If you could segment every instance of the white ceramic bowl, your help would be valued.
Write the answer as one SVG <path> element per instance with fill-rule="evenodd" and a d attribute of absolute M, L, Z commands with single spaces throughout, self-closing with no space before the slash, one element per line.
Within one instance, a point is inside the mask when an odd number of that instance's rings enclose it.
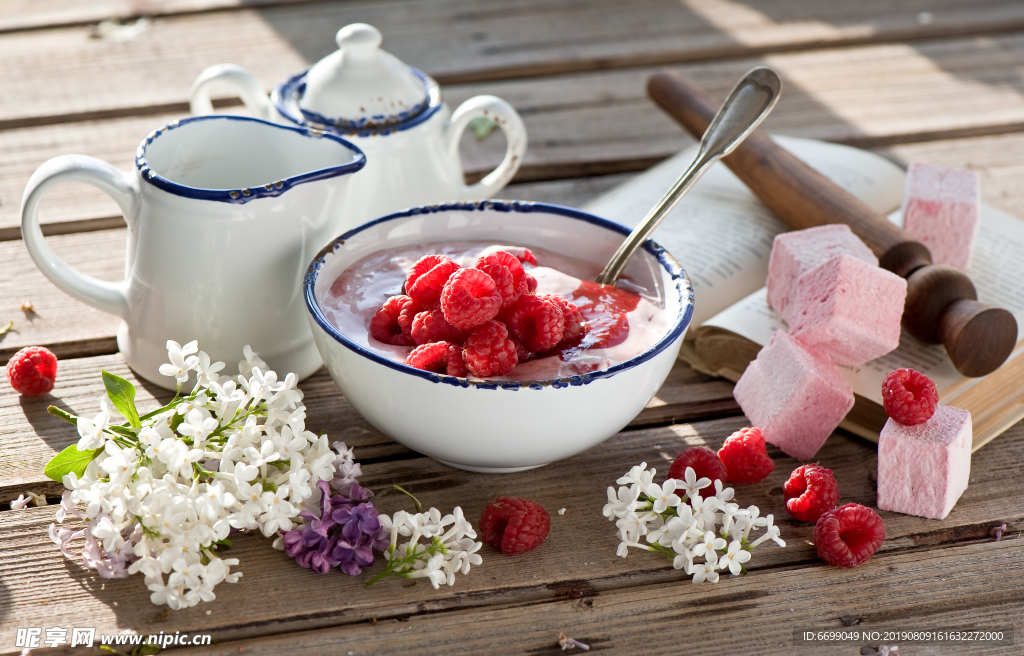
<path fill-rule="evenodd" d="M 487 381 L 452 377 L 411 368 L 369 351 L 343 335 L 326 317 L 320 305 L 333 282 L 346 268 L 374 252 L 417 244 L 471 240 L 540 248 L 603 265 L 630 231 L 620 225 L 577 210 L 545 204 L 510 201 L 484 201 L 421 207 L 383 217 L 347 232 L 325 248 L 309 267 L 304 282 L 306 302 L 315 343 L 335 383 L 366 420 L 397 442 L 449 465 L 473 471 L 510 472 L 540 466 L 581 452 L 617 433 L 643 409 L 663 383 L 675 361 L 692 313 L 692 287 L 682 267 L 663 249 L 649 240 L 629 264 L 624 274 L 660 296 L 671 319 L 667 334 L 646 352 L 609 369 L 553 380 L 526 382 Z"/>

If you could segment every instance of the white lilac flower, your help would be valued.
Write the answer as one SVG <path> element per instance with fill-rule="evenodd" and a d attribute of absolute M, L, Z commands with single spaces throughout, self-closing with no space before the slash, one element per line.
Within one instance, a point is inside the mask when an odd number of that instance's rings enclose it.
<path fill-rule="evenodd" d="M 711 583 L 717 583 L 719 579 L 719 575 L 716 570 L 716 564 L 709 562 L 694 564 L 692 568 L 693 572 L 692 582 L 696 585 L 705 581 Z"/>
<path fill-rule="evenodd" d="M 31 500 L 31 499 L 25 496 L 25 494 L 20 494 L 18 498 L 10 502 L 10 508 L 13 510 L 19 510 L 27 508 Z"/>
<path fill-rule="evenodd" d="M 718 570 L 727 570 L 735 575 L 745 571 L 744 566 L 751 559 L 751 551 L 766 540 L 773 540 L 781 546 L 786 546 L 771 515 L 762 518 L 756 505 L 743 509 L 733 501 L 734 491 L 716 480 L 714 497 L 702 498 L 700 491 L 711 483 L 706 479 L 698 480 L 690 467 L 681 482 L 670 480 L 660 486 L 653 483 L 653 470 L 646 470 L 646 463 L 642 463 L 617 480 L 621 487 L 607 489 L 608 502 L 603 509 L 604 516 L 616 522 L 620 540 L 616 550 L 617 556 L 626 557 L 630 548 L 659 552 L 670 559 L 674 568 L 682 570 L 692 577 L 693 582 L 718 582 Z M 752 543 L 748 541 L 751 530 L 765 527 L 765 533 Z M 670 498 L 677 489 L 686 489 L 686 499 Z M 639 538 L 646 535 L 647 546 L 639 543 Z M 703 558 L 704 563 L 694 563 L 694 558 Z"/>
<path fill-rule="evenodd" d="M 643 462 L 638 466 L 634 466 L 623 476 L 616 481 L 618 485 L 631 485 L 635 484 L 643 488 L 652 483 L 656 470 L 646 470 L 647 463 Z"/>
<path fill-rule="evenodd" d="M 169 340 L 166 344 L 170 363 L 161 365 L 158 370 L 161 375 L 174 377 L 179 385 L 187 381 L 191 370 L 198 364 L 198 359 L 194 354 L 198 351 L 197 341 L 188 342 L 183 348 L 177 341 Z"/>
<path fill-rule="evenodd" d="M 253 351 L 249 345 L 243 346 L 243 353 L 244 359 L 240 361 L 238 365 L 239 373 L 246 376 L 251 375 L 254 368 L 263 369 L 267 369 L 266 363 Z"/>
<path fill-rule="evenodd" d="M 107 579 L 142 573 L 152 602 L 177 610 L 216 599 L 215 586 L 237 581 L 242 573 L 233 569 L 238 560 L 217 558 L 217 550 L 233 529 L 259 532 L 285 547 L 281 533 L 308 522 L 298 511 L 315 507 L 322 499 L 321 489 L 355 487 L 361 470 L 350 449 L 340 442 L 332 452 L 328 437 L 305 429 L 306 412 L 294 373 L 280 379 L 248 346 L 244 350 L 238 380 L 222 378 L 223 363 L 214 362 L 193 343 L 167 342 L 169 362 L 159 370 L 176 379 L 180 390 L 171 403 L 154 411 L 138 410 L 142 426 L 112 425 L 113 410 L 106 399 L 101 400 L 101 412 L 93 418 L 73 417 L 79 432 L 79 450 L 96 450 L 96 457 L 84 467 L 62 476 L 66 489 L 49 536 L 67 558 L 77 557 L 79 543 L 82 563 Z M 454 582 L 456 572 L 464 574 L 481 562 L 476 534 L 459 508 L 444 517 L 436 510 L 402 520 L 402 529 L 414 538 L 398 552 L 420 559 L 406 570 L 437 585 Z M 74 530 L 57 526 L 73 516 L 85 521 L 85 528 Z M 196 372 L 194 388 L 186 394 L 180 387 Z M 33 499 L 29 493 L 13 503 L 17 509 Z M 393 545 L 399 529 L 381 519 L 381 525 L 390 527 Z M 440 552 L 442 559 L 428 568 L 429 559 Z"/>
<path fill-rule="evenodd" d="M 634 484 L 629 486 L 620 486 L 617 491 L 612 487 L 607 488 L 608 503 L 604 506 L 603 511 L 604 516 L 610 519 L 621 518 L 636 510 L 638 506 L 638 499 L 641 491 L 638 484 Z"/>
<path fill-rule="evenodd" d="M 698 479 L 692 467 L 686 467 L 684 475 L 684 480 L 680 486 L 680 489 L 685 490 L 686 495 L 692 499 L 693 498 L 700 495 L 701 490 L 711 485 L 711 480 L 705 477 Z"/>
<path fill-rule="evenodd" d="M 728 568 L 733 575 L 738 575 L 741 573 L 743 564 L 749 561 L 751 557 L 750 551 L 743 550 L 741 543 L 737 540 L 733 540 L 729 545 L 727 552 L 720 557 L 719 562 L 719 566 L 722 570 Z"/>
<path fill-rule="evenodd" d="M 78 451 L 86 451 L 96 449 L 104 445 L 106 438 L 104 432 L 110 419 L 110 414 L 104 409 L 92 419 L 81 417 L 77 418 L 77 425 L 80 438 L 77 444 Z"/>
<path fill-rule="evenodd" d="M 645 493 L 652 501 L 652 511 L 659 514 L 666 512 L 670 507 L 673 508 L 680 502 L 680 497 L 674 493 L 676 486 L 677 480 L 669 478 L 661 485 L 652 483 L 645 487 Z M 692 473 L 692 468 L 688 470 Z"/>

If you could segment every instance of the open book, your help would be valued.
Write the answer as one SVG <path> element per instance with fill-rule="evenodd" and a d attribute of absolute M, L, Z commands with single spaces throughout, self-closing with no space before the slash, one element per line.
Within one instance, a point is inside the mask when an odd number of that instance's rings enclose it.
<path fill-rule="evenodd" d="M 735 381 L 775 331 L 787 327 L 767 304 L 764 286 L 773 237 L 788 228 L 721 163 L 715 164 L 657 229 L 652 237 L 679 259 L 692 280 L 695 294 L 695 316 L 680 356 L 698 370 Z M 924 344 L 904 333 L 899 348 L 889 354 L 859 367 L 839 367 L 856 396 L 856 403 L 840 427 L 875 442 L 886 419 L 881 403 L 881 384 L 889 370 L 908 366 L 926 374 L 936 382 L 941 402 L 971 411 L 975 451 L 1024 417 L 1024 356 L 1024 340 L 1020 340 L 1005 365 L 984 378 L 966 378 L 956 371 L 941 345 Z M 840 145 L 788 137 L 775 137 L 778 143 L 899 225 L 904 172 L 895 164 L 872 153 Z M 985 205 L 969 274 L 981 300 L 1011 310 L 1020 326 L 1024 326 L 1024 286 L 1020 285 L 1019 265 L 1024 261 L 1024 222 Z M 687 150 L 591 202 L 586 210 L 633 227 L 661 197 L 694 156 L 696 149 Z"/>

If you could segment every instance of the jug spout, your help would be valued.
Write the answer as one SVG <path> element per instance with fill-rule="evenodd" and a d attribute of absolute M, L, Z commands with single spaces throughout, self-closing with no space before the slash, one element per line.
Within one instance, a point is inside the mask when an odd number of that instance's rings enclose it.
<path fill-rule="evenodd" d="M 190 92 L 190 110 L 193 115 L 206 115 L 214 113 L 210 92 L 210 88 L 218 85 L 231 89 L 238 94 L 246 107 L 253 115 L 266 120 L 274 120 L 274 111 L 268 96 L 254 76 L 244 68 L 231 64 L 222 64 L 209 67 L 203 71 L 195 81 Z"/>

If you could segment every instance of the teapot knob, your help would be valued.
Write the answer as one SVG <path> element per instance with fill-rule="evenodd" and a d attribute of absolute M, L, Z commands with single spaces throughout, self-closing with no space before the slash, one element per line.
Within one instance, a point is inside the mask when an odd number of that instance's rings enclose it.
<path fill-rule="evenodd" d="M 351 54 L 355 58 L 362 59 L 373 56 L 379 49 L 382 42 L 381 32 L 373 26 L 363 23 L 354 23 L 341 28 L 336 35 L 336 41 L 340 49 L 347 54 Z"/>

